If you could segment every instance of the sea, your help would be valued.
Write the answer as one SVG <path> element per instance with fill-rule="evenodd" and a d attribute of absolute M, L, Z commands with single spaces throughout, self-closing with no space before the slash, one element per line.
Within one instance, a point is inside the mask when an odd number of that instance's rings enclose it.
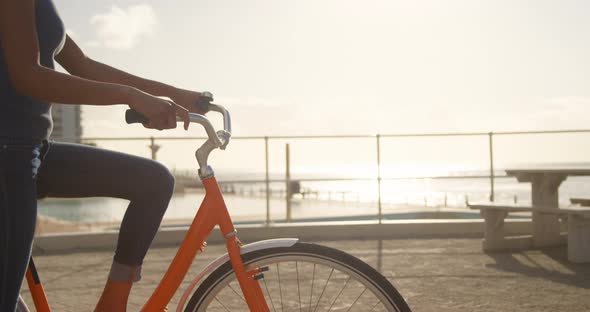
<path fill-rule="evenodd" d="M 478 212 L 469 210 L 466 206 L 466 202 L 481 202 L 490 200 L 491 183 L 489 178 L 472 178 L 486 173 L 479 171 L 457 173 L 445 178 L 418 178 L 382 179 L 380 197 L 377 180 L 334 180 L 310 176 L 293 180 L 298 181 L 299 191 L 291 199 L 291 221 L 296 222 L 376 219 L 381 215 L 385 219 L 452 218 L 479 218 Z M 230 175 L 218 178 L 222 188 L 226 205 L 234 222 L 245 223 L 285 222 L 287 218 L 287 199 L 285 195 L 286 182 L 270 182 L 270 198 L 267 205 L 266 186 L 264 182 L 241 182 Z M 123 218 L 128 202 L 122 199 L 104 198 L 62 199 L 54 198 L 39 200 L 38 214 L 61 221 L 86 224 L 99 223 L 119 223 Z M 196 213 L 205 195 L 202 188 L 197 187 L 191 188 L 177 187 L 164 218 L 164 222 L 190 221 Z M 494 202 L 503 203 L 531 204 L 531 183 L 518 183 L 514 177 L 502 177 L 503 171 L 498 169 L 498 176 L 494 181 Z M 571 177 L 562 183 L 559 190 L 559 201 L 561 206 L 568 206 L 570 198 L 590 196 L 590 177 Z M 261 174 L 255 174 L 254 178 L 259 178 Z"/>

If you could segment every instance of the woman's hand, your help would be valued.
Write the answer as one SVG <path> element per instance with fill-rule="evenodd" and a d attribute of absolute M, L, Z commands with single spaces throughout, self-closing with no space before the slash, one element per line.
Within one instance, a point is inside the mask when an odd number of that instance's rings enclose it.
<path fill-rule="evenodd" d="M 149 119 L 149 123 L 143 125 L 147 128 L 157 129 L 159 130 L 176 128 L 176 116 L 181 117 L 184 122 L 184 129 L 187 130 L 190 123 L 189 114 L 188 110 L 172 101 L 153 96 L 137 89 L 133 88 L 130 97 L 129 106 L 133 109 L 144 115 Z"/>
<path fill-rule="evenodd" d="M 174 93 L 169 95 L 172 100 L 179 105 L 189 110 L 190 112 L 204 115 L 209 111 L 206 105 L 202 105 L 213 100 L 212 98 L 207 97 L 203 96 L 203 94 L 199 92 L 181 89 L 177 89 Z"/>

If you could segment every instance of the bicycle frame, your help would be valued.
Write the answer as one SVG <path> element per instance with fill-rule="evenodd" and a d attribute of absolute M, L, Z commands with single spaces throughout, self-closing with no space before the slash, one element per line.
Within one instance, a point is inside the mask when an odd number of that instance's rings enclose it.
<path fill-rule="evenodd" d="M 163 278 L 141 311 L 163 311 L 178 289 L 198 252 L 205 241 L 216 225 L 218 225 L 225 240 L 230 260 L 245 298 L 250 310 L 265 312 L 269 310 L 262 291 L 256 279 L 257 275 L 261 273 L 261 268 L 255 268 L 247 270 L 242 261 L 240 250 L 241 245 L 217 182 L 214 175 L 203 180 L 206 195 L 182 243 Z M 37 275 L 33 260 L 31 260 L 26 277 L 37 312 L 49 312 L 50 308 L 45 293 Z"/>

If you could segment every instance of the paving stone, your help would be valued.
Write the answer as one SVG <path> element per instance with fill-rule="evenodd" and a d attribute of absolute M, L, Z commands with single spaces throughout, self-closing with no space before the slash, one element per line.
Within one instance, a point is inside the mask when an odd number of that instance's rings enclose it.
<path fill-rule="evenodd" d="M 397 239 L 393 240 L 341 241 L 323 241 L 319 243 L 349 252 L 378 269 L 390 280 L 407 300 L 414 311 L 517 311 L 590 311 L 590 265 L 568 263 L 565 247 L 515 252 L 489 254 L 481 253 L 481 239 Z M 104 284 L 112 257 L 112 251 L 97 251 L 60 254 L 43 254 L 35 256 L 35 260 L 52 308 L 56 311 L 92 311 Z M 143 271 L 143 280 L 134 286 L 129 303 L 129 311 L 138 311 L 153 291 L 176 252 L 176 248 L 153 248 L 147 255 Z M 208 263 L 226 251 L 224 245 L 214 245 L 208 247 L 205 253 L 198 256 L 181 289 L 187 287 L 190 280 Z M 169 306 L 174 311 L 181 294 L 179 290 Z M 28 290 L 24 288 L 23 293 L 28 304 L 32 306 Z"/>

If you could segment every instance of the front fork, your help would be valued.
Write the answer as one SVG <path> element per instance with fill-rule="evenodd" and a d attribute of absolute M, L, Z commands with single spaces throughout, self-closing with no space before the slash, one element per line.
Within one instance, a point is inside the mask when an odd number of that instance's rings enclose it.
<path fill-rule="evenodd" d="M 254 268 L 248 271 L 246 269 L 242 260 L 240 250 L 242 243 L 240 242 L 235 234 L 237 232 L 232 232 L 230 237 L 226 237 L 226 243 L 231 263 L 241 288 L 250 311 L 263 312 L 270 312 L 262 290 L 258 281 L 258 279 L 262 278 L 262 272 L 266 269 L 262 268 Z"/>
<path fill-rule="evenodd" d="M 213 212 L 221 231 L 226 240 L 226 245 L 231 263 L 241 288 L 250 311 L 259 312 L 268 312 L 270 311 L 266 303 L 264 295 L 258 281 L 262 276 L 262 270 L 257 268 L 247 271 L 244 265 L 240 249 L 242 245 L 237 236 L 237 232 L 234 227 L 226 207 L 218 184 L 214 176 L 212 168 L 206 165 L 206 157 L 204 161 L 198 157 L 210 152 L 209 150 L 202 152 L 200 148 L 196 153 L 200 166 L 199 175 L 202 181 L 206 191 L 206 199 L 209 198 L 209 204 L 216 208 Z"/>

